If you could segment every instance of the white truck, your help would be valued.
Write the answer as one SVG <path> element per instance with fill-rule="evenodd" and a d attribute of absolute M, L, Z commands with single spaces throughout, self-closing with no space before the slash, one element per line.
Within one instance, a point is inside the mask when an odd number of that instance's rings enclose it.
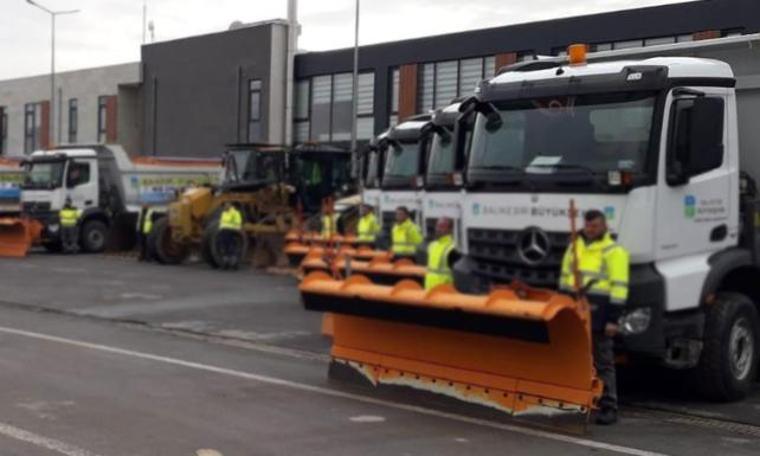
<path fill-rule="evenodd" d="M 561 258 L 569 240 L 569 203 L 572 198 L 580 210 L 599 209 L 605 213 L 612 232 L 631 255 L 630 296 L 620 323 L 623 331 L 617 347 L 632 356 L 654 359 L 669 367 L 695 370 L 689 377 L 707 397 L 729 401 L 746 395 L 757 375 L 760 346 L 760 237 L 760 207 L 756 185 L 760 172 L 760 34 L 589 55 L 589 63 L 569 64 L 566 58 L 540 60 L 503 69 L 498 76 L 481 84 L 476 100 L 464 103 L 463 111 L 477 113 L 466 175 L 466 194 L 463 206 L 464 256 L 455 266 L 455 282 L 462 291 L 482 292 L 494 284 L 516 280 L 543 287 L 557 286 Z"/>
<path fill-rule="evenodd" d="M 80 221 L 81 247 L 84 252 L 103 252 L 109 240 L 117 247 L 128 248 L 133 243 L 137 220 L 141 207 L 146 204 L 160 212 L 184 188 L 194 185 L 215 184 L 219 182 L 222 173 L 221 160 L 137 157 L 133 159 L 118 145 L 95 145 L 66 147 L 32 153 L 25 161 L 26 172 L 21 193 L 22 215 L 38 220 L 43 225 L 42 245 L 53 251 L 60 249 L 60 230 L 58 213 L 69 197 L 74 206 L 83 212 Z"/>

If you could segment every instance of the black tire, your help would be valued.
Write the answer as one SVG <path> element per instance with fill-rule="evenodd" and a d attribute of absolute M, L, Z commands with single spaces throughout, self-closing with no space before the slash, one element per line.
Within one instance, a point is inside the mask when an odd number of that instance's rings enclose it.
<path fill-rule="evenodd" d="M 108 228 L 106 224 L 98 220 L 88 220 L 82 226 L 80 237 L 80 244 L 84 252 L 89 253 L 102 253 L 106 249 L 108 238 Z"/>
<path fill-rule="evenodd" d="M 695 382 L 697 390 L 706 398 L 718 401 L 732 401 L 744 398 L 750 391 L 758 372 L 758 328 L 759 322 L 757 309 L 749 298 L 739 293 L 726 292 L 718 294 L 715 302 L 707 309 L 705 325 L 704 344 L 699 364 L 696 370 Z"/>
<path fill-rule="evenodd" d="M 183 263 L 189 255 L 189 246 L 178 244 L 172 241 L 171 228 L 168 222 L 168 218 L 165 217 L 155 222 L 151 234 L 153 242 L 154 252 L 156 258 L 161 264 L 170 265 L 177 265 Z"/>
<path fill-rule="evenodd" d="M 207 225 L 204 231 L 201 246 L 201 254 L 202 260 L 214 269 L 218 269 L 221 265 L 216 262 L 215 258 L 212 252 L 213 245 L 217 228 L 217 223 L 212 223 Z"/>
<path fill-rule="evenodd" d="M 215 268 L 224 268 L 225 266 L 229 268 L 238 268 L 247 254 L 249 246 L 249 241 L 244 231 L 237 233 L 240 244 L 239 251 L 234 263 L 226 265 L 218 248 L 218 237 L 221 231 L 216 224 L 208 226 L 204 232 L 204 246 L 201 250 L 208 249 L 204 255 L 207 256 L 206 261 L 209 265 Z"/>

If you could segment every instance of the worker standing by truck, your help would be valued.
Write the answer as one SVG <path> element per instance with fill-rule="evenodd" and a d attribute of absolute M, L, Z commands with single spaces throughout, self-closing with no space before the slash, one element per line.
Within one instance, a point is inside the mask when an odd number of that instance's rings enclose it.
<path fill-rule="evenodd" d="M 599 402 L 600 409 L 596 419 L 597 424 L 610 425 L 617 421 L 617 399 L 615 363 L 613 347 L 613 338 L 618 332 L 618 321 L 628 297 L 629 265 L 629 253 L 614 240 L 608 230 L 605 214 L 597 210 L 588 210 L 584 216 L 584 228 L 573 244 L 568 247 L 563 258 L 560 280 L 560 288 L 567 291 L 575 292 L 578 286 L 586 290 L 592 314 L 593 354 L 595 367 L 600 378 L 604 384 L 603 394 Z M 581 283 L 576 285 L 574 278 L 577 270 Z"/>
<path fill-rule="evenodd" d="M 239 248 L 242 244 L 242 237 L 243 220 L 241 212 L 235 206 L 232 202 L 228 201 L 224 203 L 223 210 L 220 217 L 218 238 L 219 240 L 218 244 L 221 255 L 221 265 L 222 269 L 237 269 L 239 262 L 240 253 Z"/>
<path fill-rule="evenodd" d="M 339 233 L 338 232 L 338 214 L 336 214 L 332 208 L 326 207 L 322 210 L 321 229 L 321 235 L 323 239 L 328 239 Z"/>
<path fill-rule="evenodd" d="M 453 223 L 451 219 L 444 217 L 437 219 L 435 229 L 435 240 L 428 246 L 427 263 L 427 267 L 424 284 L 427 291 L 439 285 L 453 283 L 453 277 L 451 269 L 451 255 L 455 248 L 454 240 L 452 235 L 453 229 Z"/>
<path fill-rule="evenodd" d="M 399 257 L 414 258 L 417 248 L 422 244 L 423 240 L 420 227 L 411 220 L 409 209 L 405 206 L 401 206 L 396 209 L 395 216 L 395 223 L 392 228 L 392 251 L 394 256 Z"/>
<path fill-rule="evenodd" d="M 360 217 L 357 228 L 357 239 L 360 244 L 374 247 L 377 235 L 381 232 L 381 228 L 374 213 L 373 207 L 367 204 L 362 204 L 360 210 Z"/>
<path fill-rule="evenodd" d="M 148 238 L 152 230 L 153 224 L 153 208 L 146 204 L 143 205 L 141 210 L 138 224 L 137 237 L 139 252 L 138 261 L 152 261 L 152 255 L 149 248 Z"/>
<path fill-rule="evenodd" d="M 67 196 L 63 208 L 59 211 L 59 215 L 61 231 L 61 235 L 62 249 L 64 253 L 76 253 L 78 250 L 79 228 L 78 226 L 81 215 L 81 211 L 77 209 L 73 206 L 71 198 Z"/>

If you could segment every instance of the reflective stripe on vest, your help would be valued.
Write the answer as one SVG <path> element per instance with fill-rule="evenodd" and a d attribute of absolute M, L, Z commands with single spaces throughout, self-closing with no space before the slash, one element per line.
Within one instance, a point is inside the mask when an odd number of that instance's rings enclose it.
<path fill-rule="evenodd" d="M 221 214 L 219 228 L 223 230 L 234 230 L 238 231 L 242 229 L 242 216 L 240 212 L 235 208 L 231 208 L 226 210 Z"/>
<path fill-rule="evenodd" d="M 357 229 L 358 240 L 362 242 L 374 242 L 380 230 L 380 227 L 374 214 L 370 213 L 360 218 Z"/>
<path fill-rule="evenodd" d="M 427 271 L 425 277 L 425 289 L 428 290 L 442 284 L 453 283 L 453 277 L 451 269 L 449 265 L 449 255 L 455 248 L 452 236 L 448 235 L 442 237 L 429 245 L 428 250 L 428 258 Z"/>
<path fill-rule="evenodd" d="M 333 214 L 331 215 L 324 215 L 322 218 L 322 231 L 321 233 L 323 237 L 330 237 L 333 235 L 337 234 L 337 226 L 338 214 Z"/>
<path fill-rule="evenodd" d="M 75 209 L 69 209 L 65 208 L 59 211 L 59 217 L 61 225 L 65 227 L 71 227 L 76 225 L 81 214 L 79 210 Z"/>
<path fill-rule="evenodd" d="M 148 209 L 145 214 L 144 217 L 142 227 L 142 233 L 144 234 L 148 234 L 152 231 L 153 223 L 153 209 Z"/>
<path fill-rule="evenodd" d="M 410 220 L 408 219 L 400 224 L 395 224 L 392 229 L 392 249 L 393 253 L 401 255 L 415 255 L 416 247 L 422 243 L 422 237 L 419 228 Z"/>

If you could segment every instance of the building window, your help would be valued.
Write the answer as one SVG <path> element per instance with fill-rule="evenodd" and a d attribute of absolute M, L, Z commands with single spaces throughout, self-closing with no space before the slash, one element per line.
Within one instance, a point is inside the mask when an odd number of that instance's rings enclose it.
<path fill-rule="evenodd" d="M 390 89 L 391 99 L 389 104 L 390 108 L 389 117 L 389 127 L 395 126 L 398 122 L 399 101 L 400 95 L 400 68 L 393 68 L 391 71 L 391 85 Z"/>
<path fill-rule="evenodd" d="M 681 35 L 676 36 L 676 42 L 689 42 L 694 41 L 694 37 L 693 34 L 685 34 Z"/>
<path fill-rule="evenodd" d="M 625 49 L 629 49 L 643 47 L 643 40 L 626 40 L 624 41 L 620 41 L 613 43 L 613 48 L 616 50 Z"/>
<path fill-rule="evenodd" d="M 592 46 L 592 50 L 595 52 L 611 51 L 613 47 L 612 43 L 597 43 Z"/>
<path fill-rule="evenodd" d="M 668 44 L 672 44 L 676 42 L 676 36 L 668 36 L 670 37 L 665 37 L 649 38 L 644 40 L 644 46 L 664 45 Z"/>
<path fill-rule="evenodd" d="M 75 98 L 70 98 L 68 104 L 68 143 L 73 144 L 77 143 L 78 129 L 78 100 Z"/>
<path fill-rule="evenodd" d="M 734 29 L 729 29 L 721 31 L 721 36 L 724 37 L 733 37 L 742 36 L 744 33 L 744 29 L 740 28 L 732 28 Z"/>
<path fill-rule="evenodd" d="M 24 110 L 24 150 L 25 154 L 29 154 L 38 148 L 38 135 L 40 118 L 39 113 L 39 104 L 35 103 L 26 103 Z"/>
<path fill-rule="evenodd" d="M 0 107 L 0 155 L 4 155 L 7 154 L 8 119 L 5 107 Z"/>
<path fill-rule="evenodd" d="M 294 139 L 296 143 L 302 143 L 309 140 L 310 120 L 310 80 L 302 80 L 296 82 L 295 89 L 294 132 Z"/>
<path fill-rule="evenodd" d="M 107 104 L 108 96 L 98 96 L 98 117 L 97 115 L 98 122 L 98 130 L 97 128 L 98 136 L 98 143 L 105 143 L 107 139 L 107 129 L 108 127 L 107 122 L 108 118 L 107 113 Z"/>
<path fill-rule="evenodd" d="M 259 142 L 261 139 L 261 104 L 262 80 L 250 80 L 248 90 L 248 142 Z"/>
<path fill-rule="evenodd" d="M 353 112 L 353 76 L 350 72 L 337 74 L 314 77 L 311 81 L 311 98 L 310 103 L 311 109 L 308 115 L 309 139 L 321 142 L 340 141 L 348 141 L 351 136 Z M 374 73 L 361 73 L 358 79 L 358 98 L 357 139 L 369 139 L 374 133 Z M 297 127 L 301 121 L 301 129 L 305 124 L 302 119 L 296 119 Z"/>
<path fill-rule="evenodd" d="M 483 58 L 483 57 L 423 64 L 420 71 L 418 94 L 418 111 L 423 113 L 450 104 L 453 99 L 473 93 L 480 81 L 494 76 L 496 71 L 495 64 L 495 57 L 491 56 Z"/>

